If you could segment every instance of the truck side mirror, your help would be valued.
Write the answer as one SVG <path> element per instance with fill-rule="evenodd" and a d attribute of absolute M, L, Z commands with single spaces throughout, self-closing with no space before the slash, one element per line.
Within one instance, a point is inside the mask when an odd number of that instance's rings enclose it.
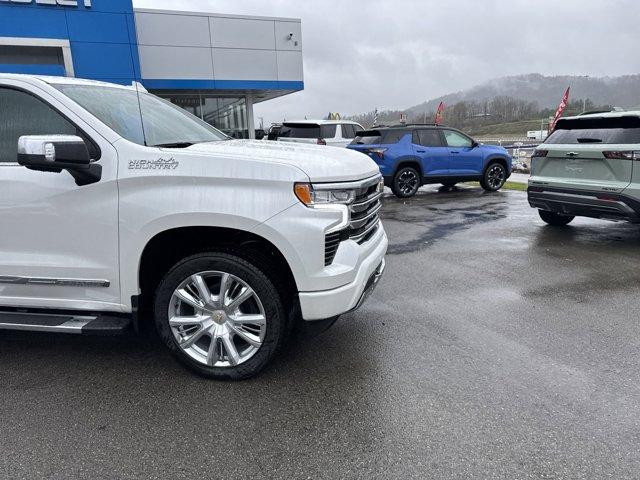
<path fill-rule="evenodd" d="M 63 170 L 67 170 L 74 178 L 78 186 L 86 185 L 100 181 L 102 170 L 101 164 L 91 163 L 89 151 L 86 144 L 82 138 L 72 135 L 31 135 L 19 137 L 18 148 L 17 162 L 29 169 L 38 171 L 59 173 Z"/>

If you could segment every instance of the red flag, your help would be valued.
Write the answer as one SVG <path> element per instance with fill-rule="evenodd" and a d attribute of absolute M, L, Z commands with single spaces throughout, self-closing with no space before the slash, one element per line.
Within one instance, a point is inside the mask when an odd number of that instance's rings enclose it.
<path fill-rule="evenodd" d="M 569 99 L 570 87 L 568 87 L 565 92 L 561 102 L 559 105 L 553 120 L 549 125 L 549 134 L 551 134 L 555 128 L 558 121 L 561 117 L 568 103 Z"/>
<path fill-rule="evenodd" d="M 441 101 L 438 107 L 435 117 L 435 124 L 439 126 L 442 122 L 442 118 L 445 107 L 445 103 Z"/>

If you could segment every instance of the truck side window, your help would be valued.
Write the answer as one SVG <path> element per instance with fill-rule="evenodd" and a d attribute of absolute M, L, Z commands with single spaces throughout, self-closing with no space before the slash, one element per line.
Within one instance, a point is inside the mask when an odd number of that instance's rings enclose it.
<path fill-rule="evenodd" d="M 0 162 L 16 163 L 17 159 L 17 147 L 19 137 L 25 135 L 61 134 L 77 135 L 77 128 L 48 105 L 31 94 L 22 91 L 0 87 Z"/>

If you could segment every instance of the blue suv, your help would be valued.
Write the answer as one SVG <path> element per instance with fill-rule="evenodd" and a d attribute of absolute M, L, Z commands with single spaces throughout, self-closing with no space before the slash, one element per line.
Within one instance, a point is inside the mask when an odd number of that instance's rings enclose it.
<path fill-rule="evenodd" d="M 490 191 L 498 191 L 511 174 L 512 158 L 503 147 L 488 145 L 482 145 L 460 131 L 449 127 L 430 125 L 403 125 L 395 127 L 381 127 L 360 132 L 348 148 L 367 154 L 379 165 L 386 186 L 390 187 L 395 195 L 402 198 L 412 197 L 423 184 L 440 183 L 450 188 L 459 182 L 472 181 L 479 181 L 483 189 Z"/>

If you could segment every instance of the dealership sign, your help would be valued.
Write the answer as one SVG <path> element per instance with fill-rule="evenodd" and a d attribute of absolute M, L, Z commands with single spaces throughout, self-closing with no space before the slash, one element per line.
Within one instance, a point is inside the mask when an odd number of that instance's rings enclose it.
<path fill-rule="evenodd" d="M 54 5 L 63 6 L 78 7 L 78 0 L 0 0 L 0 2 L 8 3 L 23 4 L 29 4 L 34 3 L 42 5 Z M 83 0 L 85 7 L 91 7 L 91 0 Z"/>

